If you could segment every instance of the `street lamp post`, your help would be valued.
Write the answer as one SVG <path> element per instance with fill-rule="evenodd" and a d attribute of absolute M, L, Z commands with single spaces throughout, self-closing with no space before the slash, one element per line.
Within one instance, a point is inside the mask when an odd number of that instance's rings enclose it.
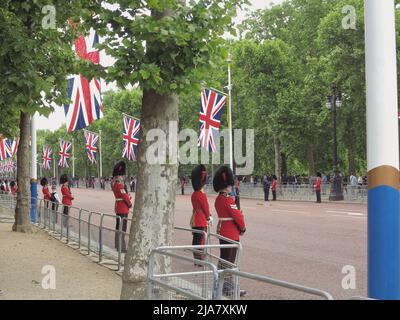
<path fill-rule="evenodd" d="M 328 97 L 327 106 L 332 112 L 332 119 L 333 141 L 333 178 L 331 184 L 331 190 L 329 198 L 330 201 L 339 201 L 344 199 L 342 187 L 342 177 L 338 168 L 337 138 L 337 108 L 340 108 L 342 104 L 341 93 L 334 88 L 332 95 Z"/>

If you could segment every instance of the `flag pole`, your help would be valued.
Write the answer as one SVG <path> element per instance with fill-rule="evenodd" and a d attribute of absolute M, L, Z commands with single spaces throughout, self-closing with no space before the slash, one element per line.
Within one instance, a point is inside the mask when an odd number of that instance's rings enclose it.
<path fill-rule="evenodd" d="M 394 1 L 365 0 L 365 25 L 366 93 L 367 137 L 368 202 L 368 297 L 376 299 L 389 300 L 400 299 L 400 227 L 399 160 L 398 121 L 396 117 L 398 110 L 398 96 L 397 89 L 395 8 Z"/>
<path fill-rule="evenodd" d="M 74 138 L 72 138 L 72 179 L 73 185 L 74 187 L 75 171 L 75 161 L 74 146 Z"/>
<path fill-rule="evenodd" d="M 53 153 L 53 177 L 55 181 L 56 186 L 57 184 L 57 180 L 55 166 L 56 159 L 55 157 L 55 153 Z"/>
<path fill-rule="evenodd" d="M 126 116 L 134 119 L 139 121 L 141 120 L 137 118 L 132 116 L 125 113 L 122 113 L 123 116 Z"/>
<path fill-rule="evenodd" d="M 99 177 L 100 189 L 101 187 L 101 180 L 103 175 L 102 160 L 102 132 L 103 131 L 99 130 Z"/>
<path fill-rule="evenodd" d="M 229 51 L 227 60 L 228 64 L 228 115 L 229 135 L 230 146 L 229 144 L 230 152 L 230 166 L 233 172 L 234 169 L 233 166 L 233 147 L 232 126 L 232 93 L 231 72 L 231 68 L 232 56 L 230 52 Z"/>
<path fill-rule="evenodd" d="M 230 95 L 224 92 L 219 90 L 212 87 L 210 87 L 210 89 L 219 93 L 225 96 L 226 96 Z"/>

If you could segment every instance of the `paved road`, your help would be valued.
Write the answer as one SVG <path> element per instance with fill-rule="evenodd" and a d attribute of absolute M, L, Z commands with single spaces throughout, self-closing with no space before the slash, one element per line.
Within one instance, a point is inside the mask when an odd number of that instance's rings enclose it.
<path fill-rule="evenodd" d="M 247 225 L 247 231 L 242 240 L 244 249 L 241 267 L 243 271 L 251 272 L 326 290 L 336 298 L 342 299 L 354 296 L 366 296 L 367 256 L 367 205 L 355 204 L 295 202 L 289 201 L 266 202 L 250 199 L 242 199 L 241 202 Z M 74 205 L 105 213 L 113 213 L 114 202 L 111 191 L 104 191 L 80 189 L 74 189 L 73 193 L 75 198 Z M 249 293 L 248 297 L 252 299 L 290 299 L 297 298 L 301 299 L 309 297 L 282 288 L 278 288 L 265 284 L 257 284 L 251 281 L 242 280 L 241 284 Z M 178 195 L 176 203 L 175 226 L 188 226 L 191 213 L 190 197 Z M 342 272 L 342 268 L 347 265 L 355 266 L 356 274 L 356 289 L 343 290 L 342 285 L 342 279 L 346 276 Z M 190 235 L 179 235 L 177 242 L 190 244 L 191 240 Z M 215 197 L 208 197 L 215 218 L 216 214 L 213 205 Z"/>

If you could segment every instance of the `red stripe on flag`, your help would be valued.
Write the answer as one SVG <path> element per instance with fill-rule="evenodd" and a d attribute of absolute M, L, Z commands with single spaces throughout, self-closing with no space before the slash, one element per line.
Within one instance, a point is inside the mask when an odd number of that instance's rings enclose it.
<path fill-rule="evenodd" d="M 85 103 L 85 107 L 87 114 L 88 120 L 88 124 L 91 124 L 93 121 L 93 116 L 91 98 L 89 81 L 81 75 L 81 83 L 83 94 L 84 99 Z"/>
<path fill-rule="evenodd" d="M 75 102 L 73 114 L 72 119 L 70 123 L 70 125 L 68 129 L 68 132 L 72 132 L 74 128 L 75 123 L 76 121 L 79 108 L 80 94 L 79 89 L 77 89 L 76 99 Z"/>

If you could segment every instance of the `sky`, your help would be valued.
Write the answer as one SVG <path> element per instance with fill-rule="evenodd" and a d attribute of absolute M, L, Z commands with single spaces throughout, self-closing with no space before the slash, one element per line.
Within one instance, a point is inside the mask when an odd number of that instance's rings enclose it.
<path fill-rule="evenodd" d="M 53 131 L 58 129 L 61 125 L 65 123 L 65 116 L 63 107 L 55 107 L 55 111 L 47 118 L 42 116 L 38 118 L 37 123 L 37 129 L 48 129 Z M 250 6 L 247 6 L 241 10 L 235 20 L 236 23 L 240 23 L 245 17 L 248 12 L 254 11 L 258 9 L 263 9 L 268 7 L 272 4 L 280 3 L 284 0 L 250 0 Z M 102 53 L 100 56 L 100 64 L 106 66 L 111 64 L 111 61 L 109 57 L 105 57 Z M 102 86 L 102 92 L 105 92 L 107 90 L 114 89 L 115 86 L 111 85 L 107 86 L 102 80 L 101 88 Z"/>

